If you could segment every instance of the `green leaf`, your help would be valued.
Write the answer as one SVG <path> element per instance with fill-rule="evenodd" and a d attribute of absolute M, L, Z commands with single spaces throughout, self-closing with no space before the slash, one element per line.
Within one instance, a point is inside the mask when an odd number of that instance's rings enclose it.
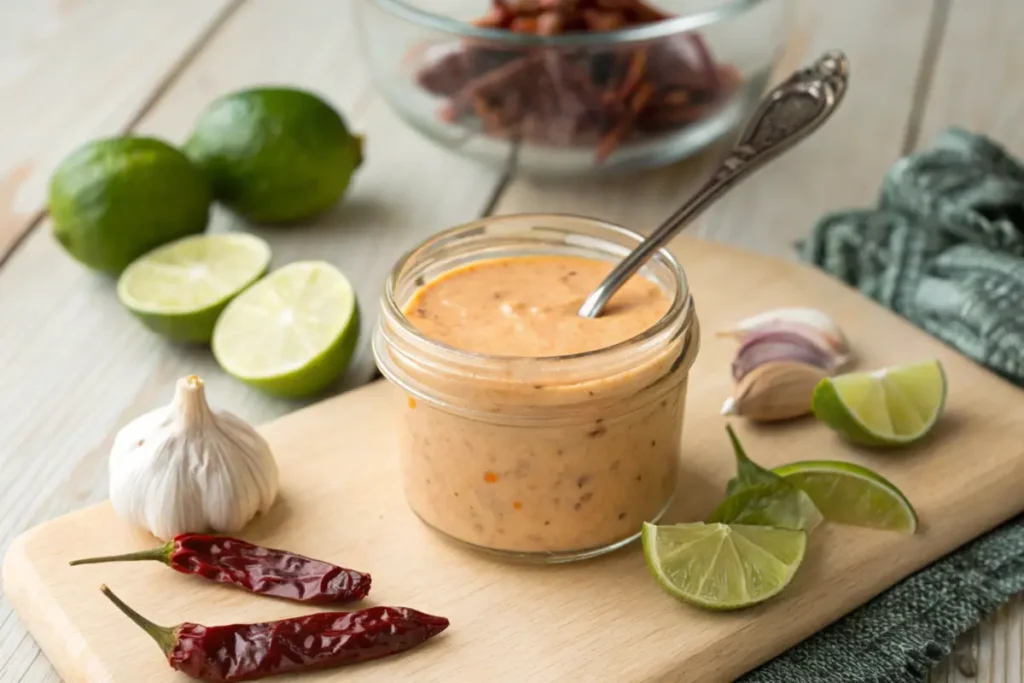
<path fill-rule="evenodd" d="M 740 490 L 725 499 L 714 511 L 707 521 L 712 522 L 766 526 L 784 529 L 810 531 L 822 521 L 822 516 L 809 496 L 804 492 L 784 482 L 782 487 L 774 484 L 748 487 Z"/>
<path fill-rule="evenodd" d="M 726 429 L 732 443 L 737 462 L 737 475 L 727 484 L 727 497 L 715 510 L 707 521 L 767 526 L 788 529 L 810 531 L 822 521 L 822 516 L 809 495 L 773 472 L 759 466 L 748 457 L 731 426 L 727 425 Z"/>
<path fill-rule="evenodd" d="M 786 483 L 784 479 L 770 470 L 760 467 L 749 458 L 734 431 L 731 425 L 727 425 L 726 430 L 732 444 L 737 464 L 737 475 L 727 483 L 726 495 L 730 496 L 740 489 L 752 486 L 773 485 L 779 482 Z"/>

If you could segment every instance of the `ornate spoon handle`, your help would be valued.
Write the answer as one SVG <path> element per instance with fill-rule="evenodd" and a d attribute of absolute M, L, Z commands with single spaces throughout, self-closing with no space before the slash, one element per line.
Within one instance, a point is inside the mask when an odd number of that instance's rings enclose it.
<path fill-rule="evenodd" d="M 811 67 L 798 71 L 768 94 L 762 101 L 734 147 L 708 181 L 687 201 L 618 264 L 605 279 L 587 298 L 579 311 L 580 316 L 593 318 L 599 315 L 610 298 L 643 264 L 651 255 L 723 194 L 751 173 L 793 146 L 818 128 L 837 108 L 847 88 L 848 66 L 846 57 L 840 52 L 829 52 L 820 57 Z"/>

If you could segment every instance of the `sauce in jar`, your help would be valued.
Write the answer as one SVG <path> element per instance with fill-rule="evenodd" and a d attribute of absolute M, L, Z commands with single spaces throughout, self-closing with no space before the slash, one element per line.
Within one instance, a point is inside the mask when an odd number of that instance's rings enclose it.
<path fill-rule="evenodd" d="M 692 305 L 680 316 L 676 291 L 639 274 L 624 285 L 597 319 L 578 317 L 580 304 L 614 266 L 610 261 L 571 254 L 520 254 L 459 262 L 429 278 L 419 277 L 396 313 L 416 335 L 413 345 L 394 334 L 376 350 L 383 373 L 408 391 L 401 404 L 401 467 L 407 501 L 423 521 L 447 535 L 478 548 L 547 561 L 575 559 L 605 552 L 637 537 L 643 521 L 655 521 L 670 503 L 677 486 L 686 379 L 698 346 L 696 325 L 689 324 Z M 457 364 L 440 361 L 446 354 L 457 357 Z"/>
<path fill-rule="evenodd" d="M 494 356 L 541 357 L 572 355 L 609 347 L 624 341 L 652 327 L 668 310 L 671 301 L 658 285 L 641 277 L 633 277 L 617 292 L 599 318 L 583 318 L 576 314 L 587 296 L 609 272 L 612 264 L 582 257 L 564 256 L 523 256 L 477 261 L 450 271 L 419 289 L 404 311 L 409 321 L 427 337 L 459 349 Z"/>

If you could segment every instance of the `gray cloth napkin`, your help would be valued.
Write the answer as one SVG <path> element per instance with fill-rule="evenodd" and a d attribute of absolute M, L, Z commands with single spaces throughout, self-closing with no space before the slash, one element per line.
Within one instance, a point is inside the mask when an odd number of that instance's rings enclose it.
<path fill-rule="evenodd" d="M 838 212 L 822 218 L 799 248 L 803 258 L 849 284 L 1018 386 L 1024 387 L 1024 166 L 987 138 L 955 128 L 942 133 L 931 148 L 902 158 L 886 174 L 877 209 Z M 923 569 L 790 650 L 740 679 L 744 683 L 915 683 L 926 679 L 931 667 L 951 652 L 955 639 L 1024 588 L 1024 514 Z"/>

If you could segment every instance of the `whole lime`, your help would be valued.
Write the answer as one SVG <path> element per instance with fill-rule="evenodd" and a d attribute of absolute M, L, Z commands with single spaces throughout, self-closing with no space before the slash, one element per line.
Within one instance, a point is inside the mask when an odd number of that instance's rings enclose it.
<path fill-rule="evenodd" d="M 70 255 L 89 267 L 117 275 L 136 258 L 158 246 L 181 237 L 202 232 L 207 224 L 211 199 L 209 184 L 201 171 L 179 150 L 157 139 L 140 137 L 121 137 L 94 141 L 76 150 L 61 162 L 51 179 L 49 190 L 49 206 L 55 237 Z"/>
<path fill-rule="evenodd" d="M 241 215 L 256 222 L 269 223 L 297 221 L 318 214 L 332 207 L 341 197 L 362 160 L 362 139 L 350 133 L 341 115 L 316 95 L 291 88 L 257 88 L 232 93 L 213 102 L 201 115 L 185 149 L 190 158 L 206 172 L 211 181 L 216 198 Z"/>

